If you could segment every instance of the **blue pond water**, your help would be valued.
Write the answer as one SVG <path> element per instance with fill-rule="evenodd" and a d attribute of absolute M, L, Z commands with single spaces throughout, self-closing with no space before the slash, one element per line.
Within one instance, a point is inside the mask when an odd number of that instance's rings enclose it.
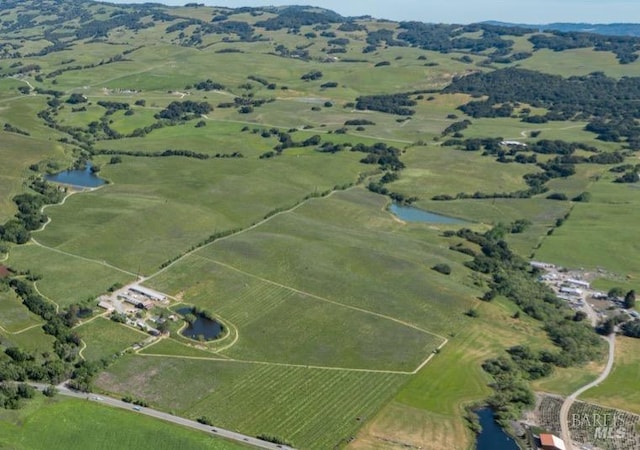
<path fill-rule="evenodd" d="M 482 429 L 481 433 L 477 437 L 477 450 L 519 450 L 518 446 L 514 440 L 504 432 L 502 428 L 494 421 L 494 412 L 489 408 L 483 408 L 475 411 L 479 418 Z"/>
<path fill-rule="evenodd" d="M 470 223 L 469 222 L 459 219 L 434 213 L 426 211 L 413 207 L 400 205 L 393 202 L 389 209 L 396 216 L 400 219 L 409 222 L 437 223 L 440 224 L 459 224 L 461 225 Z"/>
<path fill-rule="evenodd" d="M 106 183 L 106 181 L 100 178 L 91 172 L 91 165 L 87 164 L 84 170 L 68 170 L 51 175 L 44 176 L 47 181 L 48 181 L 83 187 L 97 187 Z"/>
<path fill-rule="evenodd" d="M 198 316 L 194 322 L 182 330 L 181 334 L 184 336 L 195 340 L 199 340 L 201 335 L 206 340 L 213 340 L 219 337 L 222 332 L 222 327 L 220 323 L 214 320 L 210 320 L 203 317 Z M 182 308 L 177 310 L 178 314 L 185 315 L 191 312 L 191 308 Z"/>

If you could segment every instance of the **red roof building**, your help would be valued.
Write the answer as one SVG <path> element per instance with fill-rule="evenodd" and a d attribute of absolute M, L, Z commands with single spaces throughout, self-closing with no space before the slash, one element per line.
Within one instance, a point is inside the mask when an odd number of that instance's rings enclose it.
<path fill-rule="evenodd" d="M 540 434 L 540 440 L 541 446 L 543 450 L 566 450 L 566 447 L 564 441 L 556 436 L 551 434 Z"/>

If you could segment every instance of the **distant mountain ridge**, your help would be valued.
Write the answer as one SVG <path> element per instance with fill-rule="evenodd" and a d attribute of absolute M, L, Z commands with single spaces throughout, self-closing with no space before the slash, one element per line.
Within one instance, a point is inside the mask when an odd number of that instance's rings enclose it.
<path fill-rule="evenodd" d="M 565 23 L 535 24 L 520 24 L 496 21 L 486 21 L 482 23 L 500 26 L 515 27 L 519 27 L 537 30 L 551 30 L 565 32 L 586 32 L 596 34 L 611 36 L 629 36 L 640 37 L 640 24 L 636 23 L 621 23 L 601 24 L 579 23 Z"/>

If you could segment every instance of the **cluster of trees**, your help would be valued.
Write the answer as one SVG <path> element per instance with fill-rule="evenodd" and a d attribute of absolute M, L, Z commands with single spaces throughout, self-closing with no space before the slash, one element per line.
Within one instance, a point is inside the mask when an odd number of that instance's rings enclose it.
<path fill-rule="evenodd" d="M 375 125 L 375 122 L 365 119 L 351 119 L 344 122 L 345 127 L 346 126 L 360 126 L 371 125 Z"/>
<path fill-rule="evenodd" d="M 410 108 L 418 103 L 406 93 L 397 93 L 399 94 L 377 95 L 361 96 L 356 99 L 356 109 L 361 110 L 370 110 L 405 116 L 412 116 L 416 111 Z"/>
<path fill-rule="evenodd" d="M 259 107 L 267 103 L 275 102 L 275 98 L 254 98 L 253 93 L 249 93 L 240 97 L 235 97 L 233 102 L 224 102 L 217 105 L 218 108 L 237 108 L 239 113 L 246 114 L 254 111 L 254 107 Z"/>
<path fill-rule="evenodd" d="M 540 122 L 558 120 L 586 120 L 590 122 L 585 129 L 598 134 L 599 139 L 607 141 L 626 141 L 632 149 L 640 149 L 640 125 L 636 122 L 637 106 L 633 100 L 634 95 L 640 95 L 640 77 L 634 78 L 629 77 L 616 80 L 597 72 L 584 76 L 578 76 L 569 78 L 516 68 L 510 68 L 456 78 L 444 91 L 468 93 L 476 97 L 487 96 L 487 100 L 474 100 L 458 108 L 473 117 L 508 117 L 512 115 L 515 103 L 526 103 L 536 107 L 547 108 L 548 112 L 541 116 L 527 116 L 522 119 L 531 122 Z"/>
<path fill-rule="evenodd" d="M 618 177 L 614 180 L 614 182 L 619 183 L 635 183 L 640 181 L 640 175 L 637 170 L 631 170 Z"/>
<path fill-rule="evenodd" d="M 405 167 L 404 163 L 400 160 L 401 150 L 395 147 L 382 143 L 376 143 L 369 146 L 359 143 L 351 147 L 351 151 L 366 153 L 366 156 L 359 162 L 366 164 L 378 164 L 383 170 L 397 171 L 402 169 Z"/>
<path fill-rule="evenodd" d="M 30 133 L 26 131 L 12 125 L 8 123 L 4 123 L 3 130 L 6 132 L 10 132 L 26 136 L 30 136 Z"/>
<path fill-rule="evenodd" d="M 634 319 L 636 320 L 626 322 L 621 325 L 621 330 L 626 336 L 636 338 L 640 338 L 640 319 Z"/>
<path fill-rule="evenodd" d="M 418 200 L 418 198 L 414 196 L 407 196 L 403 194 L 389 190 L 385 185 L 397 180 L 399 177 L 398 171 L 387 171 L 377 182 L 373 181 L 368 184 L 367 188 L 372 192 L 388 196 L 397 203 L 406 204 L 410 204 Z"/>
<path fill-rule="evenodd" d="M 22 400 L 33 398 L 35 394 L 35 389 L 29 385 L 24 383 L 0 382 L 0 408 L 9 409 L 19 409 L 22 405 Z M 7 351 L 13 350 L 16 348 L 8 348 Z"/>
<path fill-rule="evenodd" d="M 318 79 L 322 78 L 323 74 L 321 71 L 316 70 L 305 73 L 301 77 L 301 79 L 305 81 L 309 81 L 318 80 Z"/>
<path fill-rule="evenodd" d="M 283 29 L 295 29 L 299 30 L 299 27 L 320 24 L 324 24 L 341 23 L 345 21 L 343 17 L 333 11 L 312 9 L 302 6 L 291 6 L 278 10 L 277 16 L 258 22 L 254 25 L 272 31 Z"/>
<path fill-rule="evenodd" d="M 450 125 L 446 127 L 442 134 L 444 136 L 451 134 L 457 134 L 464 130 L 464 129 L 468 128 L 469 124 L 470 126 L 472 122 L 466 119 L 461 121 L 455 122 Z"/>
<path fill-rule="evenodd" d="M 129 110 L 130 106 L 127 102 L 100 101 L 96 103 L 107 110 L 105 116 L 111 115 L 117 111 L 122 110 Z"/>
<path fill-rule="evenodd" d="M 156 119 L 164 119 L 171 122 L 186 121 L 194 119 L 211 112 L 213 109 L 209 103 L 205 102 L 196 102 L 188 100 L 183 102 L 177 101 L 171 102 L 167 107 L 155 115 Z"/>
<path fill-rule="evenodd" d="M 14 217 L 0 226 L 0 241 L 10 242 L 18 244 L 24 244 L 32 237 L 30 232 L 39 228 L 47 221 L 47 217 L 41 212 L 43 205 L 57 203 L 62 200 L 64 193 L 55 186 L 48 183 L 42 179 L 36 179 L 31 182 L 29 186 L 35 193 L 25 193 L 16 195 L 13 200 L 17 206 L 18 210 Z"/>
<path fill-rule="evenodd" d="M 195 83 L 193 87 L 198 90 L 208 91 L 217 90 L 224 90 L 225 88 L 226 87 L 222 84 L 217 82 L 212 81 L 211 79 L 207 79 L 207 80 L 196 83 Z M 188 87 L 187 85 L 186 89 L 190 89 L 189 85 Z"/>

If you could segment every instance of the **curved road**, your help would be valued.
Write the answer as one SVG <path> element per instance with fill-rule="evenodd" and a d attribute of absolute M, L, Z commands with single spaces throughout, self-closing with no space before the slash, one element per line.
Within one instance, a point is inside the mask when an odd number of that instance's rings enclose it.
<path fill-rule="evenodd" d="M 605 338 L 609 345 L 609 352 L 607 364 L 604 370 L 596 380 L 582 387 L 566 398 L 562 405 L 560 412 L 561 438 L 565 443 L 568 450 L 573 450 L 574 448 L 569 429 L 568 420 L 569 410 L 576 399 L 583 393 L 591 388 L 596 386 L 605 380 L 611 372 L 613 366 L 615 353 L 615 332 Z"/>
<path fill-rule="evenodd" d="M 207 425 L 146 407 L 141 407 L 110 397 L 102 395 L 82 393 L 68 388 L 61 384 L 56 387 L 58 394 L 81 399 L 86 399 L 98 403 L 131 411 L 133 410 L 145 415 L 170 422 L 190 428 L 205 432 L 213 436 L 235 441 L 251 446 L 264 449 L 275 450 L 294 450 L 293 448 L 283 445 L 279 445 L 235 432 L 209 425 Z M 29 383 L 39 390 L 45 389 L 48 385 L 37 383 Z"/>

